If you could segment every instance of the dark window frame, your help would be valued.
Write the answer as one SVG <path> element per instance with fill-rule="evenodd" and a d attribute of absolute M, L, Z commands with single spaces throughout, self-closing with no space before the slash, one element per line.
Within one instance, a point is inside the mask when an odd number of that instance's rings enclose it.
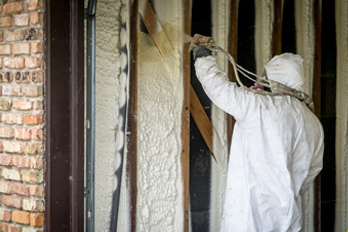
<path fill-rule="evenodd" d="M 84 0 L 72 0 L 70 1 L 45 1 L 45 60 L 46 64 L 45 93 L 46 133 L 45 150 L 46 165 L 45 176 L 45 231 L 84 231 L 84 108 Z"/>

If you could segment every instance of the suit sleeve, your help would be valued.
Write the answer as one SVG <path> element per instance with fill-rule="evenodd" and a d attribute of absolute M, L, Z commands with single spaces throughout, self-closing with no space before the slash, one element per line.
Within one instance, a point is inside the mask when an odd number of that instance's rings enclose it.
<path fill-rule="evenodd" d="M 310 164 L 308 175 L 303 184 L 301 188 L 301 195 L 302 195 L 307 192 L 317 175 L 319 174 L 323 167 L 323 163 L 324 143 L 324 135 L 322 127 L 320 125 L 320 134 L 319 138 L 317 142 L 316 149 Z"/>
<path fill-rule="evenodd" d="M 226 73 L 222 72 L 218 66 L 215 57 L 209 56 L 207 57 L 198 58 L 195 64 L 196 74 L 203 87 L 204 90 L 207 95 L 214 104 L 227 113 L 232 115 L 238 120 L 244 119 L 247 113 L 248 108 L 250 101 L 253 96 L 251 93 L 249 93 L 236 85 L 236 83 L 229 81 Z"/>

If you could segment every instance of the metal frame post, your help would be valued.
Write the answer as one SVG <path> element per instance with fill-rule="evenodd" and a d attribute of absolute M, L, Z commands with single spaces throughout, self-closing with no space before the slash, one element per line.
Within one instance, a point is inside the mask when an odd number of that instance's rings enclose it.
<path fill-rule="evenodd" d="M 86 166 L 87 180 L 85 193 L 86 201 L 86 232 L 94 232 L 95 230 L 95 162 L 95 72 L 96 64 L 95 60 L 96 52 L 95 53 L 96 47 L 96 10 L 97 0 L 89 0 L 88 7 L 85 11 L 85 18 L 87 21 L 87 117 L 86 126 L 87 130 L 86 159 Z"/>

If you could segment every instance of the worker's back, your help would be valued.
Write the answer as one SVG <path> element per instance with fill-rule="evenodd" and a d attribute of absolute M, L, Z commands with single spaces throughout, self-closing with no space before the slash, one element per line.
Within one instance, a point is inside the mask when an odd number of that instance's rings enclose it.
<path fill-rule="evenodd" d="M 323 143 L 323 132 L 320 122 L 304 103 L 295 98 L 288 96 L 272 96 L 259 94 L 245 90 L 230 82 L 225 73 L 221 72 L 212 56 L 200 58 L 195 62 L 196 74 L 209 98 L 221 109 L 234 116 L 237 121 L 234 130 L 228 169 L 222 226 L 222 231 L 241 232 L 264 232 L 271 231 L 284 232 L 299 231 L 302 223 L 301 194 L 307 190 L 322 167 Z M 287 71 L 292 78 L 289 83 L 301 87 L 300 78 L 296 79 L 298 72 Z M 277 64 L 273 67 L 278 78 L 283 78 L 283 71 Z"/>
<path fill-rule="evenodd" d="M 323 135 L 321 124 L 313 113 L 301 102 L 296 99 L 286 96 L 279 96 L 273 97 L 251 93 L 247 93 L 247 110 L 242 118 L 237 118 L 231 149 L 223 223 L 225 231 L 299 231 L 302 223 L 301 200 L 300 191 L 304 192 L 322 167 Z"/>

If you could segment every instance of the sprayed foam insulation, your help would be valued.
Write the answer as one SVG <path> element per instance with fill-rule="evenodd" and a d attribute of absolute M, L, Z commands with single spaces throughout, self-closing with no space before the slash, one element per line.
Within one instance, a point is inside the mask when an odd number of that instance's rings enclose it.
<path fill-rule="evenodd" d="M 183 213 L 181 163 L 181 119 L 183 99 L 183 87 L 181 61 L 180 56 L 182 44 L 182 28 L 178 27 L 182 24 L 181 1 L 163 1 L 155 0 L 152 4 L 159 23 L 155 39 L 159 41 L 167 41 L 167 37 L 171 44 L 160 44 L 167 47 L 166 53 L 160 52 L 153 42 L 149 34 L 142 32 L 138 34 L 138 112 L 138 166 L 137 170 L 138 182 L 137 211 L 137 231 L 149 231 L 153 232 L 172 231 L 181 231 L 183 227 Z M 139 12 L 144 11 L 144 1 L 139 2 Z"/>
<path fill-rule="evenodd" d="M 337 47 L 337 81 L 336 104 L 336 159 L 336 198 L 337 202 L 336 207 L 336 212 L 335 231 L 346 231 L 348 227 L 348 201 L 347 197 L 348 187 L 348 142 L 348 78 L 348 65 L 347 67 L 348 59 L 348 2 L 345 0 L 336 0 L 336 25 Z"/>
<path fill-rule="evenodd" d="M 296 39 L 297 53 L 302 56 L 303 60 L 304 80 L 304 91 L 311 96 L 312 94 L 313 79 L 314 57 L 314 37 L 313 4 L 313 0 L 296 0 L 295 3 Z M 308 191 L 302 198 L 302 206 L 303 216 L 302 231 L 310 232 L 314 230 L 314 223 L 313 219 L 314 211 L 314 183 Z"/>
<path fill-rule="evenodd" d="M 120 22 L 118 19 L 120 12 L 121 2 L 113 0 L 99 0 L 97 4 L 96 31 L 96 132 L 95 185 L 95 231 L 109 231 L 112 196 L 114 188 L 115 157 L 116 137 L 118 118 L 119 79 L 120 71 L 120 65 L 118 57 L 120 56 L 119 44 L 120 28 Z"/>
<path fill-rule="evenodd" d="M 256 17 L 255 15 L 256 20 L 255 25 L 255 39 L 256 73 L 261 76 L 265 66 L 271 58 L 272 44 L 271 45 L 272 40 L 273 22 L 273 9 L 274 7 L 273 0 L 261 0 L 255 1 Z"/>
<path fill-rule="evenodd" d="M 213 142 L 214 153 L 217 159 L 218 163 L 212 161 L 211 190 L 211 202 L 210 231 L 220 231 L 224 197 L 225 197 L 225 192 L 227 168 L 228 146 L 229 141 L 227 141 L 227 126 L 226 114 L 220 109 L 213 104 L 212 107 Z M 230 1 L 226 0 L 220 1 L 212 1 L 212 22 L 213 26 L 212 31 L 212 35 L 217 44 L 227 50 L 228 46 L 228 35 L 229 21 Z M 218 54 L 217 61 L 222 70 L 228 70 L 228 62 L 225 56 L 221 54 Z"/>

